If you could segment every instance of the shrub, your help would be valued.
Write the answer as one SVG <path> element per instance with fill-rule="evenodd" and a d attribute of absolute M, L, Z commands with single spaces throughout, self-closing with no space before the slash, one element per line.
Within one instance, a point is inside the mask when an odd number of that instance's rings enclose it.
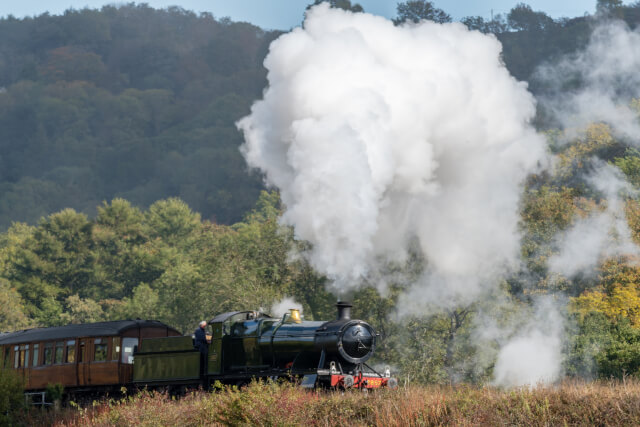
<path fill-rule="evenodd" d="M 54 384 L 48 384 L 45 389 L 46 393 L 46 399 L 52 402 L 56 401 L 61 400 L 64 392 L 64 387 L 62 384 L 56 383 Z"/>
<path fill-rule="evenodd" d="M 24 408 L 24 392 L 22 379 L 20 377 L 15 371 L 8 369 L 0 369 L 0 425 L 5 425 L 11 423 L 17 411 Z"/>

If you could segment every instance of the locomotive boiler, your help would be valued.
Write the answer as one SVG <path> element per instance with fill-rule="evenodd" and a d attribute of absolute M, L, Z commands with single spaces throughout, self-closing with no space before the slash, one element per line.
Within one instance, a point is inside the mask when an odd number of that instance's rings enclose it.
<path fill-rule="evenodd" d="M 299 378 L 303 387 L 325 386 L 329 387 L 360 388 L 397 387 L 397 381 L 391 377 L 388 367 L 379 372 L 365 364 L 374 354 L 377 336 L 373 327 L 363 320 L 350 319 L 351 304 L 339 301 L 337 319 L 329 321 L 303 321 L 298 310 L 291 310 L 281 318 L 275 318 L 260 312 L 249 311 L 224 313 L 210 320 L 208 327 L 210 336 L 205 369 L 200 369 L 200 353 L 193 348 L 191 337 L 173 337 L 145 339 L 135 357 L 133 379 L 134 383 L 151 386 L 201 383 L 207 387 L 216 381 L 234 384 L 243 384 L 254 378 Z"/>

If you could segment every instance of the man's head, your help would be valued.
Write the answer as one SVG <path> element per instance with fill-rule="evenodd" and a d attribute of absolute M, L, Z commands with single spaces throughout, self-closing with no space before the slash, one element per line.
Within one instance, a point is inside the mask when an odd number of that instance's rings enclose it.
<path fill-rule="evenodd" d="M 206 327 L 207 323 L 207 322 L 203 320 L 203 322 L 202 320 L 199 324 L 200 328 L 204 329 Z"/>

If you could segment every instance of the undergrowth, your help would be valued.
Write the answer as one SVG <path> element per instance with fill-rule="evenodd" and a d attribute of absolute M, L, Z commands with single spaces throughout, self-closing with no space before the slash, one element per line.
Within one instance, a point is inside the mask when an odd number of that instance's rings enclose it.
<path fill-rule="evenodd" d="M 145 392 L 119 400 L 105 400 L 83 408 L 71 406 L 58 413 L 32 410 L 24 415 L 22 422 L 31 425 L 82 426 L 199 426 L 218 425 L 299 426 L 355 426 L 492 425 L 640 425 L 640 382 L 625 382 L 565 383 L 554 386 L 505 390 L 492 387 L 458 386 L 415 386 L 394 390 L 332 392 L 303 390 L 287 384 L 253 383 L 244 389 L 230 388 L 211 393 L 201 391 L 193 392 L 180 399 L 173 399 L 165 393 Z"/>

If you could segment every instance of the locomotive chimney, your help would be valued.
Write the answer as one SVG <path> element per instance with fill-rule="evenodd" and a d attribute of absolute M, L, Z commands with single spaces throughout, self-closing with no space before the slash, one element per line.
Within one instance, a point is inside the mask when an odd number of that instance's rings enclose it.
<path fill-rule="evenodd" d="M 337 320 L 350 320 L 351 318 L 351 310 L 352 306 L 353 305 L 348 302 L 337 302 L 336 306 L 338 310 L 338 315 Z"/>

